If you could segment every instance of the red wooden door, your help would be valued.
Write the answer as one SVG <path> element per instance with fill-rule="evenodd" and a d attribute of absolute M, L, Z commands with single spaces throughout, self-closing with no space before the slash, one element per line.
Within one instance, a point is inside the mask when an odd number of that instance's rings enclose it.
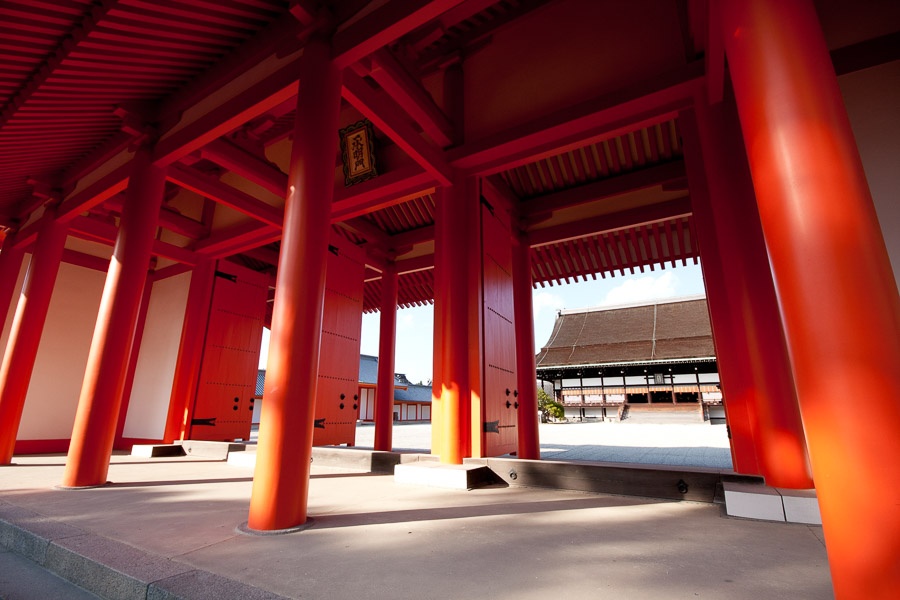
<path fill-rule="evenodd" d="M 198 385 L 188 430 L 187 439 L 228 441 L 236 439 L 249 439 L 262 333 L 268 294 L 268 279 L 266 275 L 220 260 L 215 273 L 209 319 L 206 333 Z"/>
<path fill-rule="evenodd" d="M 326 271 L 326 284 L 317 386 L 314 436 L 313 445 L 355 445 L 356 424 L 360 401 L 358 389 L 364 276 L 364 252 L 345 238 L 333 234 L 330 240 Z"/>
<path fill-rule="evenodd" d="M 518 397 L 516 374 L 511 235 L 509 222 L 502 220 L 503 216 L 482 205 L 483 266 L 483 310 L 484 342 L 483 365 L 484 379 L 482 405 L 483 424 L 482 435 L 484 456 L 498 456 L 515 452 L 517 445 L 517 421 Z"/>

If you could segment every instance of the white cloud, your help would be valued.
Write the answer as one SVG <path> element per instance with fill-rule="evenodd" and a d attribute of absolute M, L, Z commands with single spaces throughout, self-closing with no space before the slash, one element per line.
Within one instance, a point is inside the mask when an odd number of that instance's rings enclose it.
<path fill-rule="evenodd" d="M 625 281 L 621 284 L 608 291 L 600 305 L 613 305 L 635 303 L 676 296 L 676 291 L 678 280 L 677 275 L 671 271 L 666 271 L 657 276 L 636 277 Z"/>
<path fill-rule="evenodd" d="M 533 311 L 535 315 L 540 314 L 544 309 L 558 310 L 565 307 L 565 301 L 561 296 L 547 291 L 535 291 L 532 298 L 533 306 Z"/>

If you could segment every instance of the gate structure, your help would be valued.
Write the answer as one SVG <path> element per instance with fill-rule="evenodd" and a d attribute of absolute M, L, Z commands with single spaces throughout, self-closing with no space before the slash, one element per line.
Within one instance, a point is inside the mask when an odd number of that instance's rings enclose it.
<path fill-rule="evenodd" d="M 358 387 L 360 343 L 365 257 L 363 251 L 339 235 L 331 235 L 326 270 L 326 281 L 317 387 L 313 445 L 355 445 L 356 423 L 359 405 Z"/>
<path fill-rule="evenodd" d="M 482 262 L 483 292 L 483 377 L 484 385 L 482 397 L 482 447 L 484 456 L 498 456 L 516 452 L 518 396 L 516 366 L 516 337 L 514 317 L 511 234 L 508 212 L 494 208 L 482 202 L 481 212 L 483 257 Z"/>
<path fill-rule="evenodd" d="M 208 326 L 206 330 L 198 385 L 186 438 L 197 440 L 220 440 L 249 439 L 262 332 L 268 292 L 268 278 L 262 274 L 225 261 L 219 261 L 215 270 Z"/>

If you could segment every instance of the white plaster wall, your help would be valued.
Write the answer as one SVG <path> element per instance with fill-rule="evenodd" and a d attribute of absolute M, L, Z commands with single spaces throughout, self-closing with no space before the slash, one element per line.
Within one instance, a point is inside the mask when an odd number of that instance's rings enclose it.
<path fill-rule="evenodd" d="M 60 266 L 26 398 L 17 440 L 50 440 L 70 438 L 105 279 L 107 273 L 64 263 Z"/>
<path fill-rule="evenodd" d="M 123 434 L 125 438 L 162 439 L 164 433 L 178 353 L 191 275 L 189 272 L 154 282 L 151 292 L 143 334 Z"/>
<path fill-rule="evenodd" d="M 5 351 L 12 322 L 16 311 L 21 289 L 30 259 L 30 254 L 26 254 L 23 259 L 17 282 L 10 300 L 10 305 L 3 324 L 2 330 L 0 330 L 0 359 L 2 359 L 2 355 Z"/>
<path fill-rule="evenodd" d="M 841 76 L 839 81 L 871 191 L 879 221 L 894 271 L 895 282 L 900 286 L 900 169 L 897 161 L 900 156 L 900 60 Z"/>

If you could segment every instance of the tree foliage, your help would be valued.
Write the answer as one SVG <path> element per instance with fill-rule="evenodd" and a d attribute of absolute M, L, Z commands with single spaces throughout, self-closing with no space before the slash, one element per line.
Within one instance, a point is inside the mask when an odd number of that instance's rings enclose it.
<path fill-rule="evenodd" d="M 550 396 L 542 389 L 538 389 L 537 395 L 539 408 L 542 422 L 548 422 L 552 418 L 558 420 L 562 420 L 566 417 L 563 405 Z"/>

